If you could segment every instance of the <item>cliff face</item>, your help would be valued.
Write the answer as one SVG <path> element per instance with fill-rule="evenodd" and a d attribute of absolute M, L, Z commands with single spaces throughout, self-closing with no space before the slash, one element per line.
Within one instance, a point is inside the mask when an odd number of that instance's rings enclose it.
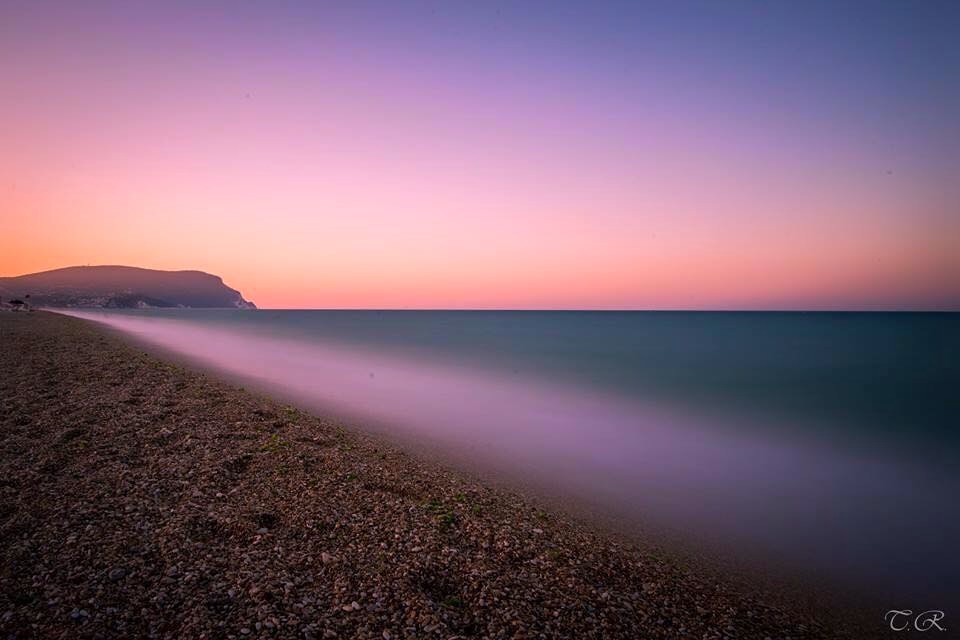
<path fill-rule="evenodd" d="M 240 292 L 225 285 L 221 277 L 198 271 L 162 271 L 123 266 L 89 266 L 85 267 L 70 267 L 20 276 L 0 278 L 0 295 L 5 299 L 30 297 L 29 302 L 35 306 L 123 308 L 154 307 L 230 308 L 255 309 L 255 304 L 243 298 Z"/>

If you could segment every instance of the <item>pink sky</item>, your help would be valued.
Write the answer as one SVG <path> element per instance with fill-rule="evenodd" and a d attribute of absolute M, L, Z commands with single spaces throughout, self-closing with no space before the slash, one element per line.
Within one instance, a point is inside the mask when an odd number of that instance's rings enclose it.
<path fill-rule="evenodd" d="M 674 21 L 679 36 L 638 47 L 616 15 L 580 29 L 578 19 L 535 20 L 526 15 L 470 15 L 398 12 L 386 21 L 373 9 L 300 15 L 304 8 L 255 6 L 237 12 L 156 7 L 94 6 L 79 11 L 44 3 L 0 10 L 0 231 L 4 240 L 0 276 L 78 264 L 115 264 L 212 271 L 264 307 L 595 308 L 958 308 L 960 276 L 956 132 L 938 125 L 938 112 L 904 110 L 904 94 L 936 108 L 940 84 L 915 80 L 920 59 L 893 59 L 885 75 L 840 50 L 820 69 L 803 56 L 809 43 L 796 35 L 797 57 L 745 63 L 728 37 L 705 42 L 679 37 L 706 27 Z"/>

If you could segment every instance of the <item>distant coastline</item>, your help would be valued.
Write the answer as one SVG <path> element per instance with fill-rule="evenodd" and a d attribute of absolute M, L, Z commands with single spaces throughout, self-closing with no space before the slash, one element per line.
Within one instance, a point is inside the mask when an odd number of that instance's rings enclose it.
<path fill-rule="evenodd" d="M 72 308 L 212 308 L 256 309 L 256 305 L 243 297 L 239 290 L 228 287 L 220 276 L 192 270 L 178 271 L 165 271 L 115 265 L 70 267 L 12 277 L 0 277 L 0 297 L 4 300 L 29 296 L 29 303 L 35 307 Z"/>

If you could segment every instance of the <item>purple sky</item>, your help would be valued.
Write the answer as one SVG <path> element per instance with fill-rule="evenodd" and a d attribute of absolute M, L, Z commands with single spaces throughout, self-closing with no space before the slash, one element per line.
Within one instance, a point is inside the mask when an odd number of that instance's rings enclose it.
<path fill-rule="evenodd" d="M 960 5 L 954 2 L 434 3 L 86 3 L 6 2 L 0 9 L 0 115 L 4 124 L 0 190 L 4 230 L 22 240 L 0 256 L 0 274 L 10 275 L 72 264 L 123 263 L 159 268 L 198 268 L 217 273 L 263 306 L 303 307 L 960 308 L 959 214 L 960 138 Z"/>

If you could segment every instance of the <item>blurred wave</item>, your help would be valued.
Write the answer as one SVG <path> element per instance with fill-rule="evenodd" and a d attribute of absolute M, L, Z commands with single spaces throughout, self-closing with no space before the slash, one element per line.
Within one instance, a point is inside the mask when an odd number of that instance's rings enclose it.
<path fill-rule="evenodd" d="M 217 311 L 84 311 L 69 313 L 102 322 L 216 368 L 278 390 L 319 411 L 329 411 L 388 426 L 392 433 L 441 445 L 491 470 L 519 474 L 553 490 L 610 508 L 636 523 L 653 523 L 808 570 L 843 585 L 901 597 L 958 592 L 959 561 L 951 546 L 960 538 L 960 520 L 953 499 L 960 484 L 955 470 L 958 336 L 954 316 L 947 314 L 774 314 L 533 312 Z"/>

